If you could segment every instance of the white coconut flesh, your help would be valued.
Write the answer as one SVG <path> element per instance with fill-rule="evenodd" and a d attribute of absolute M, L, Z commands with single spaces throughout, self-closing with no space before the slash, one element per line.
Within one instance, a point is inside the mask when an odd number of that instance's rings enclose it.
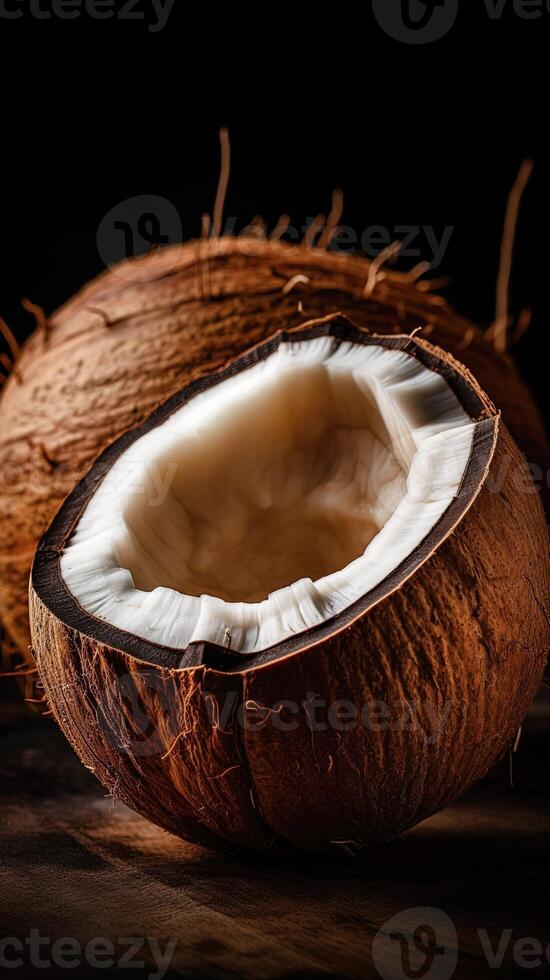
<path fill-rule="evenodd" d="M 195 395 L 155 428 L 135 440 L 116 461 L 88 503 L 61 558 L 61 570 L 66 586 L 86 612 L 153 643 L 184 649 L 191 643 L 208 641 L 246 654 L 261 651 L 335 617 L 388 577 L 426 537 L 459 492 L 472 448 L 475 426 L 444 378 L 404 351 L 322 337 L 280 344 L 268 357 Z"/>

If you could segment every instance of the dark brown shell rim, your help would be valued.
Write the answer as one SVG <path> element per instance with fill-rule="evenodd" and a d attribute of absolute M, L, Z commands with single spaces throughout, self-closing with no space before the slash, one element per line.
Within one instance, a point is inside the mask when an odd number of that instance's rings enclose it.
<path fill-rule="evenodd" d="M 103 451 L 86 475 L 68 496 L 39 543 L 31 574 L 31 584 L 40 601 L 64 624 L 91 639 L 145 662 L 170 669 L 182 669 L 205 665 L 217 670 L 227 672 L 251 669 L 318 644 L 349 627 L 373 606 L 395 591 L 424 563 L 452 532 L 473 502 L 483 483 L 496 445 L 499 418 L 458 365 L 425 343 L 408 336 L 377 336 L 357 328 L 344 316 L 335 314 L 291 331 L 281 331 L 232 361 L 222 369 L 192 381 L 155 410 L 142 424 L 126 432 Z M 184 650 L 156 644 L 116 627 L 86 611 L 68 589 L 61 575 L 60 559 L 66 544 L 87 504 L 112 466 L 134 441 L 164 422 L 174 412 L 198 394 L 267 358 L 284 342 L 310 340 L 331 335 L 336 345 L 345 341 L 405 351 L 444 378 L 466 412 L 477 423 L 470 457 L 459 492 L 431 531 L 389 576 L 342 612 L 319 625 L 254 654 L 238 654 L 212 643 L 192 643 Z"/>

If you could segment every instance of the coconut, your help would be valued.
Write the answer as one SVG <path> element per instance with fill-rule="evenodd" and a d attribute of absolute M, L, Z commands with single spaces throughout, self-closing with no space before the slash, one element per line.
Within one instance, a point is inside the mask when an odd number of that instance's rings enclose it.
<path fill-rule="evenodd" d="M 143 421 L 153 408 L 199 373 L 210 370 L 284 326 L 291 328 L 307 318 L 343 310 L 359 325 L 382 334 L 421 332 L 464 361 L 503 413 L 504 420 L 530 462 L 547 472 L 548 450 L 540 418 L 508 355 L 497 353 L 478 328 L 452 311 L 445 301 L 412 277 L 381 269 L 381 262 L 328 253 L 321 249 L 250 238 L 218 238 L 169 248 L 115 267 L 92 282 L 49 320 L 33 305 L 39 326 L 20 354 L 0 401 L 0 519 L 3 531 L 3 547 L 0 559 L 0 617 L 7 632 L 27 661 L 29 638 L 27 602 L 28 577 L 36 544 L 62 501 L 104 447 L 128 428 Z"/>
<path fill-rule="evenodd" d="M 217 371 L 193 381 L 105 450 L 63 505 L 40 543 L 32 571 L 30 601 L 33 649 L 45 693 L 57 720 L 81 758 L 113 795 L 164 828 L 197 843 L 275 851 L 343 849 L 348 853 L 392 837 L 442 807 L 477 781 L 510 745 L 542 677 L 550 638 L 548 540 L 542 504 L 522 455 L 488 397 L 461 363 L 420 337 L 371 335 L 337 314 L 273 336 Z"/>

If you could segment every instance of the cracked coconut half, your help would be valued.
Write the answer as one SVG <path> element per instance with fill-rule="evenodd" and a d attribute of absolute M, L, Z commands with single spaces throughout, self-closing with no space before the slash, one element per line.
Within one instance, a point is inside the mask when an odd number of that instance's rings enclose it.
<path fill-rule="evenodd" d="M 59 722 L 81 757 L 124 802 L 169 830 L 197 842 L 277 849 L 332 848 L 351 841 L 355 847 L 392 837 L 453 799 L 484 774 L 512 741 L 542 676 L 548 645 L 548 539 L 542 508 L 525 463 L 491 403 L 464 367 L 429 343 L 408 336 L 382 337 L 369 334 L 336 315 L 272 337 L 222 369 L 190 384 L 107 449 L 65 502 L 39 547 L 30 584 L 33 649 L 48 699 Z M 381 705 L 386 723 L 373 722 L 372 704 Z M 396 704 L 408 709 L 406 726 Z"/>

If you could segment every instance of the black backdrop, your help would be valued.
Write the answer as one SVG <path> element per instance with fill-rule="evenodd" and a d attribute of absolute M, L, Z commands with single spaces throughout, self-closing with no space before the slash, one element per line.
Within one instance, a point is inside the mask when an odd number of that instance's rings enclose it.
<path fill-rule="evenodd" d="M 204 23 L 191 22 L 187 6 L 177 0 L 164 31 L 148 32 L 146 21 L 38 20 L 25 0 L 23 18 L 11 21 L 0 18 L 3 88 L 0 219 L 3 276 L 0 286 L 0 312 L 22 340 L 32 328 L 32 318 L 20 307 L 23 295 L 51 311 L 105 266 L 106 253 L 120 247 L 111 237 L 98 248 L 98 229 L 107 212 L 134 197 L 170 201 L 169 231 L 189 238 L 199 231 L 202 212 L 212 208 L 219 166 L 218 127 L 228 125 L 232 144 L 232 171 L 225 212 L 242 226 L 260 213 L 270 226 L 286 211 L 297 227 L 329 207 L 332 188 L 342 187 L 345 197 L 344 222 L 360 234 L 376 225 L 398 239 L 404 226 L 429 228 L 438 240 L 446 227 L 450 238 L 439 267 L 430 274 L 453 278 L 445 293 L 460 311 L 487 325 L 494 313 L 494 291 L 506 198 L 523 158 L 532 157 L 536 167 L 523 201 L 517 237 L 512 286 L 512 309 L 533 308 L 533 323 L 516 350 L 518 360 L 540 403 L 546 408 L 546 361 L 549 171 L 545 143 L 550 4 L 542 0 L 535 19 L 519 16 L 515 2 L 459 4 L 457 21 L 437 42 L 411 45 L 388 36 L 368 3 L 345 21 L 339 8 L 317 9 L 303 31 L 294 6 L 249 11 L 243 24 L 234 8 L 198 10 Z M 411 244 L 420 254 L 400 261 L 401 269 L 434 256 L 429 237 L 420 231 Z M 5 7 L 18 10 L 19 0 L 6 0 Z M 50 9 L 54 0 L 40 0 L 43 9 Z M 200 104 L 205 94 L 216 106 Z M 503 6 L 500 18 L 488 13 Z"/>

